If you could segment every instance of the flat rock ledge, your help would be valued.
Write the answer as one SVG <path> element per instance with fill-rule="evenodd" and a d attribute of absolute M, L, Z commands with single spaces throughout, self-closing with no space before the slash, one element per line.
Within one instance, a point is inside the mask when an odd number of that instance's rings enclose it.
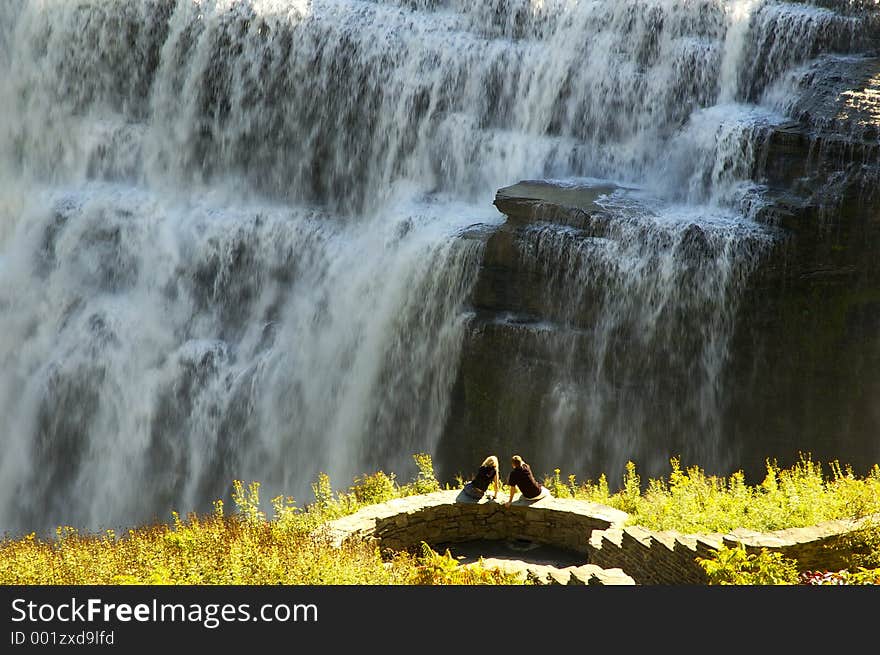
<path fill-rule="evenodd" d="M 763 548 L 781 553 L 798 561 L 800 570 L 838 570 L 846 566 L 845 554 L 835 547 L 841 538 L 867 521 L 831 521 L 814 526 L 763 533 L 740 529 L 724 534 L 683 534 L 673 531 L 653 531 L 627 524 L 628 514 L 610 507 L 580 500 L 553 498 L 529 502 L 516 495 L 510 509 L 500 500 L 473 500 L 458 490 L 444 490 L 428 494 L 406 497 L 367 507 L 356 513 L 330 522 L 324 533 L 336 547 L 351 539 L 375 541 L 382 549 L 401 550 L 418 547 L 422 542 L 432 545 L 483 540 L 521 540 L 563 549 L 583 557 L 583 565 L 558 567 L 542 563 L 496 558 L 487 553 L 482 566 L 496 567 L 538 584 L 587 585 L 706 584 L 707 578 L 696 558 L 709 556 L 720 547 L 741 544 L 750 552 L 758 552 Z"/>

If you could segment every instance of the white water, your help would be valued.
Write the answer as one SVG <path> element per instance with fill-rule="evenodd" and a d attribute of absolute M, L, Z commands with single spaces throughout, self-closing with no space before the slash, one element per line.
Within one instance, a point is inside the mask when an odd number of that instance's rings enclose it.
<path fill-rule="evenodd" d="M 442 432 L 480 252 L 479 241 L 458 237 L 469 225 L 501 220 L 490 204 L 495 189 L 523 178 L 598 176 L 647 188 L 656 203 L 638 214 L 650 224 L 660 214 L 674 235 L 696 220 L 713 240 L 736 245 L 751 229 L 737 207 L 760 191 L 750 179 L 764 127 L 782 119 L 782 104 L 763 99 L 765 89 L 827 45 L 858 41 L 860 19 L 806 4 L 715 0 L 420 2 L 237 0 L 7 0 L 0 8 L 0 312 L 0 529 L 25 530 L 56 525 L 116 525 L 206 506 L 236 478 L 260 480 L 270 494 L 292 494 L 304 504 L 317 471 L 327 471 L 337 487 L 368 470 L 406 471 L 412 452 L 433 451 Z M 714 296 L 714 314 L 704 318 L 706 380 L 722 365 L 730 311 L 716 299 L 735 295 L 737 272 L 748 269 L 752 250 L 723 246 L 688 303 Z M 655 238 L 643 230 L 632 250 L 608 251 L 606 268 L 641 289 L 655 270 L 638 259 Z M 675 270 L 648 283 L 664 299 L 678 292 Z M 709 381 L 699 405 L 709 422 L 715 389 Z M 640 309 L 609 306 L 605 323 Z M 711 217 L 732 217 L 737 228 L 718 228 Z"/>
<path fill-rule="evenodd" d="M 608 228 L 599 236 L 585 237 L 577 230 L 540 222 L 525 230 L 521 241 L 522 267 L 547 280 L 548 304 L 557 309 L 553 329 L 541 325 L 534 331 L 541 353 L 558 363 L 551 392 L 541 399 L 549 428 L 539 455 L 541 462 L 564 462 L 568 471 L 592 470 L 600 456 L 603 470 L 623 472 L 627 460 L 637 460 L 642 470 L 667 470 L 669 456 L 686 456 L 722 468 L 736 465 L 735 448 L 723 442 L 721 435 L 725 365 L 737 315 L 739 296 L 760 256 L 772 242 L 772 234 L 734 212 L 704 206 L 670 205 L 643 193 L 620 190 L 597 200 L 608 214 Z M 664 440 L 652 442 L 646 435 L 656 437 L 658 424 Z"/>

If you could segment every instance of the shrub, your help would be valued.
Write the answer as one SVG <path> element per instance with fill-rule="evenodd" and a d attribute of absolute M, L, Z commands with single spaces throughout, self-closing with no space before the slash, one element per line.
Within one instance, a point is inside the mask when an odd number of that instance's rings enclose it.
<path fill-rule="evenodd" d="M 875 569 L 880 567 L 880 520 L 873 519 L 868 521 L 860 528 L 844 535 L 840 541 L 842 549 L 851 555 L 852 568 Z"/>
<path fill-rule="evenodd" d="M 775 552 L 771 552 L 764 548 L 758 553 L 748 553 L 742 544 L 734 548 L 720 547 L 712 558 L 697 558 L 697 562 L 705 571 L 710 585 L 782 585 L 797 584 L 799 580 L 796 561 Z"/>
<path fill-rule="evenodd" d="M 636 472 L 636 466 L 632 461 L 628 461 L 626 465 L 626 471 L 624 475 L 623 488 L 617 495 L 619 498 L 618 505 L 619 509 L 628 513 L 637 513 L 642 504 L 641 489 L 641 481 L 640 477 Z"/>
<path fill-rule="evenodd" d="M 333 490 L 329 476 L 325 472 L 320 472 L 312 486 L 313 493 L 315 497 L 315 504 L 309 508 L 311 513 L 322 519 L 329 520 L 343 515 L 347 513 L 339 499 Z"/>
<path fill-rule="evenodd" d="M 425 453 L 419 453 L 412 456 L 418 468 L 417 477 L 413 482 L 401 489 L 401 495 L 414 495 L 431 493 L 440 490 L 440 485 L 435 476 L 432 459 L 430 455 Z"/>
<path fill-rule="evenodd" d="M 433 550 L 427 543 L 421 542 L 421 554 L 415 559 L 416 565 L 410 584 L 423 585 L 464 585 L 499 584 L 522 584 L 521 580 L 512 574 L 506 573 L 496 568 L 485 568 L 482 558 L 476 564 L 462 565 L 452 557 L 448 549 L 442 555 Z"/>
<path fill-rule="evenodd" d="M 876 569 L 868 569 L 860 568 L 854 571 L 847 570 L 833 571 L 807 571 L 800 574 L 799 579 L 800 584 L 813 586 L 828 585 L 876 585 L 880 584 L 880 568 Z"/>
<path fill-rule="evenodd" d="M 350 492 L 355 498 L 359 505 L 379 504 L 397 496 L 398 492 L 397 486 L 394 480 L 395 474 L 387 475 L 381 470 L 371 475 L 366 474 L 355 478 L 354 485 L 350 488 Z"/>
<path fill-rule="evenodd" d="M 260 522 L 265 520 L 265 514 L 260 510 L 259 503 L 259 494 L 260 482 L 250 482 L 246 489 L 243 482 L 239 480 L 234 480 L 232 499 L 238 509 L 240 517 L 247 522 L 252 524 Z"/>
<path fill-rule="evenodd" d="M 864 479 L 857 479 L 850 468 L 843 469 L 837 462 L 830 462 L 830 476 L 826 478 L 819 464 L 802 454 L 798 463 L 789 469 L 783 471 L 776 462 L 768 461 L 766 474 L 762 482 L 753 486 L 747 485 L 743 473 L 739 470 L 727 478 L 708 475 L 697 466 L 682 468 L 679 458 L 670 458 L 671 472 L 667 479 L 650 479 L 642 493 L 642 482 L 632 461 L 627 463 L 621 489 L 611 495 L 604 474 L 596 484 L 588 481 L 579 485 L 572 482 L 564 488 L 559 474 L 546 481 L 547 486 L 558 485 L 561 498 L 568 492 L 573 497 L 611 506 L 629 513 L 628 523 L 656 530 L 675 530 L 685 533 L 725 532 L 738 528 L 765 531 L 813 525 L 827 520 L 860 518 L 880 512 L 880 467 L 875 466 Z"/>
<path fill-rule="evenodd" d="M 555 498 L 575 498 L 578 494 L 578 489 L 574 475 L 568 475 L 567 482 L 563 482 L 561 478 L 561 469 L 555 468 L 553 478 L 545 478 L 543 485 L 548 488 Z"/>

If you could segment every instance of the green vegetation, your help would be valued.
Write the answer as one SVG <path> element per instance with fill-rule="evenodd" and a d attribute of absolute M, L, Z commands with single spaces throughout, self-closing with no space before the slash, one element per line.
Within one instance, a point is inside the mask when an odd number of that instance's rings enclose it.
<path fill-rule="evenodd" d="M 578 484 L 573 475 L 563 482 L 559 470 L 544 482 L 556 496 L 576 498 L 612 506 L 630 514 L 629 523 L 657 530 L 674 530 L 684 533 L 726 532 L 738 528 L 765 531 L 808 526 L 835 519 L 857 519 L 880 513 L 880 466 L 875 465 L 864 478 L 857 478 L 849 467 L 844 469 L 837 461 L 829 464 L 829 476 L 823 473 L 822 466 L 803 454 L 798 463 L 788 469 L 782 469 L 774 462 L 768 462 L 766 476 L 759 485 L 748 486 L 741 471 L 726 478 L 708 476 L 697 466 L 681 469 L 680 459 L 672 458 L 669 479 L 650 480 L 644 486 L 633 463 L 628 463 L 620 491 L 612 494 L 603 475 L 596 484 L 591 481 Z"/>
<path fill-rule="evenodd" d="M 872 517 L 859 529 L 851 532 L 843 537 L 838 547 L 846 556 L 850 563 L 850 568 L 842 571 L 809 571 L 801 574 L 799 582 L 812 585 L 880 585 L 880 519 Z"/>
<path fill-rule="evenodd" d="M 271 518 L 261 510 L 259 483 L 234 481 L 232 495 L 235 511 L 229 514 L 219 499 L 208 516 L 172 514 L 172 523 L 138 526 L 119 536 L 112 531 L 85 535 L 71 527 L 59 527 L 54 538 L 42 539 L 33 534 L 0 542 L 0 584 L 519 584 L 521 579 L 478 564 L 464 567 L 447 553 L 439 554 L 425 544 L 415 552 L 381 553 L 374 544 L 362 543 L 333 547 L 324 528 L 327 522 L 377 502 L 440 490 L 429 454 L 416 454 L 417 476 L 409 483 L 399 484 L 394 475 L 382 471 L 357 477 L 347 491 L 334 491 L 328 476 L 322 473 L 312 485 L 315 501 L 301 509 L 290 496 L 273 498 Z M 833 462 L 826 477 L 821 466 L 806 456 L 786 471 L 769 462 L 763 483 L 748 486 L 739 472 L 726 479 L 708 476 L 696 466 L 682 470 L 679 459 L 672 459 L 669 479 L 649 480 L 644 486 L 633 463 L 628 464 L 620 490 L 611 494 L 606 478 L 578 483 L 573 475 L 563 481 L 559 469 L 545 483 L 557 497 L 583 499 L 615 507 L 631 514 L 630 522 L 652 529 L 686 532 L 725 532 L 741 527 L 761 531 L 811 525 L 827 520 L 880 515 L 880 467 L 875 466 L 863 479 Z M 715 558 L 701 561 L 711 584 L 880 584 L 880 524 L 868 523 L 864 529 L 851 533 L 843 545 L 851 554 L 852 570 L 798 574 L 792 562 L 772 552 L 748 553 L 741 549 L 721 549 Z"/>
<path fill-rule="evenodd" d="M 577 498 L 611 506 L 629 513 L 628 523 L 656 530 L 673 530 L 687 534 L 704 533 L 724 533 L 740 528 L 763 532 L 795 527 L 804 527 L 835 519 L 861 519 L 880 514 L 880 468 L 876 464 L 864 478 L 857 478 L 850 467 L 844 468 L 836 461 L 829 464 L 829 475 L 824 475 L 821 464 L 812 461 L 809 455 L 803 455 L 791 469 L 782 469 L 774 462 L 767 462 L 767 472 L 762 482 L 754 486 L 747 485 L 741 471 L 726 478 L 708 476 L 697 466 L 682 470 L 679 458 L 672 458 L 669 479 L 649 480 L 645 489 L 632 461 L 627 464 L 621 489 L 612 495 L 604 475 L 595 483 L 588 481 L 579 485 L 572 475 L 564 482 L 558 469 L 544 482 L 557 497 Z M 710 584 L 740 585 L 779 584 L 880 584 L 880 524 L 869 522 L 866 527 L 847 536 L 841 545 L 850 555 L 852 569 L 835 572 L 805 572 L 799 576 L 795 561 L 773 552 L 747 553 L 744 548 L 721 548 L 713 558 L 697 560 L 706 572 Z"/>
<path fill-rule="evenodd" d="M 735 548 L 721 547 L 714 558 L 697 558 L 700 564 L 706 572 L 710 585 L 776 585 L 795 584 L 799 582 L 799 576 L 795 561 L 784 557 L 780 554 L 763 549 L 757 554 L 748 554 L 742 545 Z"/>
<path fill-rule="evenodd" d="M 721 547 L 712 558 L 697 558 L 698 564 L 705 570 L 710 585 L 791 585 L 795 584 L 818 585 L 880 585 L 880 549 L 877 544 L 880 539 L 880 525 L 869 523 L 867 527 L 852 533 L 845 538 L 841 547 L 850 555 L 851 568 L 839 571 L 798 571 L 796 561 L 763 548 L 757 553 L 748 553 L 742 545 L 735 548 Z"/>
<path fill-rule="evenodd" d="M 429 454 L 414 455 L 419 471 L 415 481 L 401 486 L 382 471 L 357 478 L 347 492 L 333 492 L 328 475 L 320 474 L 312 487 L 316 501 L 304 508 L 297 507 L 292 497 L 272 499 L 273 516 L 268 519 L 260 508 L 259 483 L 234 481 L 232 496 L 237 512 L 227 516 L 222 501 L 215 501 L 213 513 L 207 516 L 190 515 L 184 520 L 175 511 L 171 525 L 157 524 L 134 528 L 119 536 L 110 530 L 100 534 L 82 534 L 73 527 L 58 527 L 54 539 L 39 539 L 33 533 L 21 539 L 4 539 L 0 544 L 0 584 L 226 584 L 239 585 L 288 584 L 337 585 L 520 584 L 519 579 L 479 564 L 463 567 L 447 553 L 439 554 L 423 543 L 420 552 L 383 554 L 373 545 L 362 543 L 333 547 L 321 528 L 327 521 L 354 512 L 364 506 L 393 498 L 440 490 Z"/>

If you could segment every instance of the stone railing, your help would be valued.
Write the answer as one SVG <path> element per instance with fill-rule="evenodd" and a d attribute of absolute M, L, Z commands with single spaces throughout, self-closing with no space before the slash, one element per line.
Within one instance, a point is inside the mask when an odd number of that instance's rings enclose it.
<path fill-rule="evenodd" d="M 595 531 L 622 525 L 627 517 L 625 513 L 603 505 L 570 499 L 549 499 L 533 502 L 516 499 L 509 509 L 502 502 L 484 499 L 475 501 L 454 490 L 428 494 L 395 499 L 382 504 L 368 507 L 352 515 L 333 521 L 330 525 L 331 534 L 337 543 L 351 537 L 377 539 L 383 548 L 399 550 L 417 546 L 423 541 L 429 544 L 459 542 L 480 539 L 520 539 L 556 546 L 587 555 L 589 536 Z"/>
<path fill-rule="evenodd" d="M 457 490 L 446 490 L 429 494 L 396 499 L 366 508 L 356 513 L 331 522 L 328 527 L 330 538 L 338 545 L 348 539 L 366 539 L 376 541 L 382 549 L 401 550 L 419 546 L 421 542 L 436 544 L 483 540 L 519 539 L 560 548 L 583 555 L 585 565 L 623 571 L 636 584 L 706 584 L 706 575 L 695 559 L 709 556 L 721 546 L 731 547 L 741 544 L 750 552 L 759 552 L 763 547 L 797 560 L 800 570 L 838 570 L 847 566 L 841 552 L 833 547 L 846 534 L 861 525 L 853 521 L 833 521 L 806 528 L 796 528 L 767 533 L 739 530 L 724 534 L 687 535 L 671 531 L 652 531 L 636 526 L 626 526 L 628 514 L 606 506 L 579 500 L 554 498 L 531 502 L 517 498 L 509 509 L 497 500 L 474 501 Z"/>

